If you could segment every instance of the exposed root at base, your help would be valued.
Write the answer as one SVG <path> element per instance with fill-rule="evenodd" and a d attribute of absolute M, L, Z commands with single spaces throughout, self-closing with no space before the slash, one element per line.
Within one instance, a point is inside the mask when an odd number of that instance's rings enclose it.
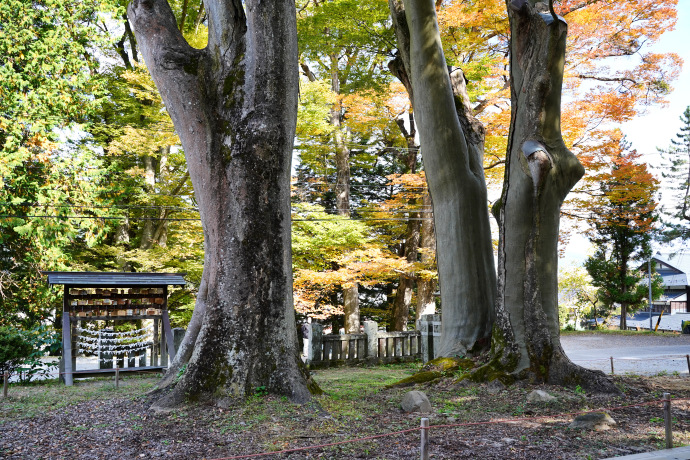
<path fill-rule="evenodd" d="M 601 371 L 588 369 L 575 364 L 564 356 L 559 356 L 554 359 L 549 370 L 549 375 L 547 383 L 551 384 L 564 386 L 573 388 L 579 386 L 588 392 L 592 393 L 622 395 L 621 391 L 609 377 Z"/>
<path fill-rule="evenodd" d="M 458 381 L 466 379 L 478 383 L 482 383 L 497 380 L 507 386 L 521 380 L 534 384 L 545 383 L 573 388 L 579 387 L 590 393 L 621 395 L 621 391 L 610 378 L 600 371 L 587 369 L 573 363 L 566 356 L 555 352 L 549 365 L 546 379 L 539 378 L 538 374 L 527 369 L 515 373 L 509 366 L 502 366 L 500 358 L 496 357 L 461 377 Z"/>
<path fill-rule="evenodd" d="M 432 382 L 439 379 L 452 376 L 457 372 L 461 370 L 465 371 L 471 369 L 475 366 L 475 362 L 469 359 L 463 358 L 456 358 L 440 357 L 426 363 L 420 371 L 411 376 L 394 383 L 386 386 L 386 388 L 398 388 L 410 386 L 421 383 Z"/>

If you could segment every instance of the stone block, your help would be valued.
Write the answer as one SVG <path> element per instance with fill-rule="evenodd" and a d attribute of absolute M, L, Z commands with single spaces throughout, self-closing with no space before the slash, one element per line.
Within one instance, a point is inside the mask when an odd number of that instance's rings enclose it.
<path fill-rule="evenodd" d="M 427 413 L 431 412 L 431 405 L 429 400 L 425 393 L 415 390 L 416 391 L 411 391 L 405 394 L 401 403 L 401 407 L 404 412 L 416 412 Z"/>

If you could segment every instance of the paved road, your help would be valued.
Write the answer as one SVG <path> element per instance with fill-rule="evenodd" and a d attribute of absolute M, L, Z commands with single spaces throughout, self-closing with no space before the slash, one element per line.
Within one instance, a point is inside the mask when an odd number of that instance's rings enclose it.
<path fill-rule="evenodd" d="M 614 369 L 616 374 L 631 373 L 645 375 L 652 375 L 662 372 L 688 374 L 688 366 L 686 355 L 690 353 L 690 335 L 646 336 L 635 336 L 604 334 L 574 334 L 576 335 L 562 335 L 561 340 L 564 350 L 571 360 L 576 363 L 588 368 L 601 370 L 607 373 L 611 372 L 610 356 L 614 358 Z"/>

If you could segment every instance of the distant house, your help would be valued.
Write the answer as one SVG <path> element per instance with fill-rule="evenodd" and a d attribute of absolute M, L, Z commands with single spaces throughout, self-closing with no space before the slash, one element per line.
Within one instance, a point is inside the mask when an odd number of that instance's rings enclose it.
<path fill-rule="evenodd" d="M 688 282 L 690 275 L 690 254 L 682 250 L 676 253 L 672 253 L 664 254 L 658 253 L 651 258 L 656 262 L 655 270 L 662 277 L 664 290 L 663 296 L 659 299 L 653 302 L 653 311 L 658 313 L 662 311 L 667 314 L 682 313 L 690 312 L 687 301 L 690 290 L 690 286 Z M 647 263 L 639 268 L 646 273 L 647 270 Z"/>

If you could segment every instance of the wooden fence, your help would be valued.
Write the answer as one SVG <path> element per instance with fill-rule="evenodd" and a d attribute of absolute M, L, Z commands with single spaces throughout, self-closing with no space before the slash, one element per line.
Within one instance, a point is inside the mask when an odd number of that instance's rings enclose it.
<path fill-rule="evenodd" d="M 418 322 L 418 330 L 397 332 L 388 332 L 379 330 L 377 322 L 371 321 L 364 321 L 364 333 L 354 334 L 323 334 L 322 326 L 318 324 L 311 324 L 308 351 L 307 362 L 313 368 L 319 368 L 340 365 L 347 365 L 365 362 L 376 363 L 404 362 L 424 359 L 428 360 L 430 356 L 435 356 L 434 343 L 438 349 L 438 340 L 440 319 L 433 315 L 426 315 L 430 317 Z"/>

